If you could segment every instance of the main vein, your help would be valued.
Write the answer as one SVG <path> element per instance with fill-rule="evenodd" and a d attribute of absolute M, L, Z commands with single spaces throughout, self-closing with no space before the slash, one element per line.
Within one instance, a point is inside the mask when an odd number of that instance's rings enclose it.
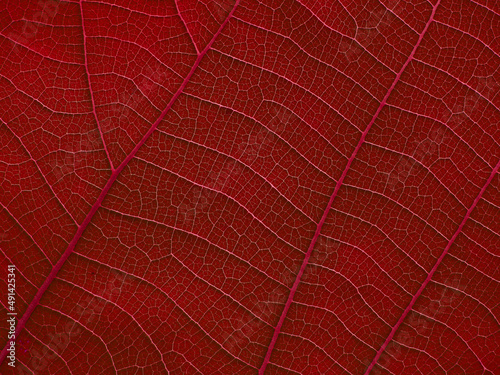
<path fill-rule="evenodd" d="M 113 171 L 110 177 L 96 201 L 83 221 L 78 228 L 72 240 L 57 263 L 55 265 L 38 291 L 20 320 L 18 321 L 14 339 L 8 341 L 0 354 L 0 365 L 2 364 L 7 355 L 8 348 L 11 341 L 15 341 L 24 328 L 31 315 L 39 303 L 42 297 L 68 258 L 74 250 L 76 245 L 106 196 L 108 192 L 122 171 L 134 157 L 138 151 L 156 129 L 176 100 L 181 94 L 203 58 L 210 49 L 214 42 L 230 19 L 239 4 L 240 0 L 236 0 L 235 4 L 229 14 L 213 37 L 204 49 L 198 55 L 190 71 L 179 88 L 173 96 L 163 111 L 147 132 L 121 164 Z"/>
<path fill-rule="evenodd" d="M 500 159 L 497 164 L 493 169 L 489 177 L 471 205 L 458 228 L 450 240 L 424 281 L 394 326 L 391 331 L 367 369 L 364 375 L 368 375 L 373 368 L 384 351 L 394 336 L 399 327 L 402 323 L 423 291 L 426 286 L 430 281 L 435 272 L 456 239 L 461 232 L 466 222 L 484 193 L 484 192 L 500 168 Z"/>
<path fill-rule="evenodd" d="M 294 294 L 298 288 L 302 274 L 307 266 L 314 247 L 316 242 L 319 237 L 320 233 L 329 211 L 338 192 L 343 183 L 349 169 L 364 141 L 368 133 L 388 99 L 393 90 L 406 68 L 413 59 L 416 52 L 434 17 L 437 8 L 441 0 L 439 0 L 433 8 L 430 16 L 413 49 L 408 58 L 399 71 L 368 125 L 364 131 L 347 164 L 341 176 L 337 182 L 334 190 L 330 198 L 326 208 L 318 224 L 314 235 L 312 239 L 294 283 L 292 287 L 275 330 L 262 365 L 259 371 L 259 375 L 263 375 L 267 366 L 270 361 L 271 355 L 279 335 L 288 311 L 293 301 Z"/>

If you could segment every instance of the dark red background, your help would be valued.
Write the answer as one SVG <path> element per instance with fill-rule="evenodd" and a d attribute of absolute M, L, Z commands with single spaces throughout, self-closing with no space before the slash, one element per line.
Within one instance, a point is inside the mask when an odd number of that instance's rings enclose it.
<path fill-rule="evenodd" d="M 434 2 L 408 1 L 241 1 L 237 6 L 229 0 L 116 2 L 91 1 L 51 3 L 43 1 L 3 1 L 0 5 L 0 179 L 1 267 L 3 275 L 9 263 L 17 266 L 17 310 L 20 318 L 66 249 L 112 175 L 112 168 L 121 164 L 163 112 L 184 81 L 188 83 L 156 128 L 118 177 L 17 340 L 17 369 L 13 372 L 4 359 L 0 373 L 75 374 L 256 374 L 262 365 L 276 325 L 322 214 L 357 144 L 394 82 L 398 81 L 368 133 L 337 194 L 286 317 L 265 374 L 363 374 L 454 235 L 500 159 L 500 9 L 497 1 L 441 1 L 432 16 Z M 499 374 L 500 180 L 497 171 L 419 299 L 370 374 Z M 5 347 L 8 325 L 1 324 L 0 341 Z M 199 53 L 205 53 L 193 75 L 188 77 Z M 0 294 L 6 295 L 6 277 L 0 278 Z M 1 316 L 6 316 L 7 298 L 2 298 Z M 226 21 L 207 52 L 202 52 Z"/>

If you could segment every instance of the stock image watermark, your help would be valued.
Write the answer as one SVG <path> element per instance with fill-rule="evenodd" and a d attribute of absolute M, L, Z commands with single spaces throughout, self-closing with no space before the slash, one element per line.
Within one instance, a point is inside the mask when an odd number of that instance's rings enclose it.
<path fill-rule="evenodd" d="M 49 174 L 51 174 L 54 185 L 64 180 L 65 178 L 74 173 L 78 174 L 81 171 L 88 167 L 92 167 L 91 153 L 103 150 L 103 142 L 98 129 L 94 129 L 81 134 L 81 138 L 80 149 L 76 151 L 59 151 L 55 152 L 51 155 L 51 159 L 48 163 Z"/>
<path fill-rule="evenodd" d="M 434 156 L 439 151 L 439 146 L 447 141 L 446 133 L 443 128 L 435 128 L 430 134 L 428 138 L 418 143 L 413 154 L 409 157 L 401 154 L 401 156 L 393 169 L 390 173 L 385 175 L 387 179 L 387 188 L 393 191 L 396 189 L 398 183 L 400 183 L 404 186 L 408 178 L 415 169 L 419 163 L 418 160 L 428 159 Z"/>
<path fill-rule="evenodd" d="M 224 334 L 224 338 L 221 344 L 227 351 L 235 355 L 242 350 L 251 336 L 257 334 L 265 325 L 272 315 L 278 314 L 289 297 L 290 289 L 286 288 L 275 288 L 268 296 L 267 301 L 258 301 L 255 305 L 250 318 L 248 316 L 240 316 L 231 330 L 227 330 Z M 321 267 L 325 267 L 326 261 L 333 259 L 333 253 L 339 248 L 339 243 L 324 236 L 319 236 L 307 265 L 301 277 L 300 282 L 309 283 L 313 284 L 320 279 Z M 283 282 L 284 285 L 292 285 L 295 281 L 302 266 L 302 262 L 300 262 L 290 271 Z"/>
<path fill-rule="evenodd" d="M 196 185 L 189 189 L 178 209 L 178 220 L 184 225 L 190 226 L 194 224 L 196 218 L 207 213 L 216 196 L 225 189 L 229 187 L 231 183 L 237 181 L 243 174 L 246 168 L 242 165 L 249 166 L 260 156 L 267 155 L 276 141 L 276 137 L 280 137 L 285 134 L 287 126 L 296 119 L 296 115 L 292 112 L 277 104 L 273 103 L 268 111 L 271 116 L 271 120 L 267 123 L 265 127 L 260 127 L 257 132 L 250 133 L 244 142 L 239 143 L 235 152 L 239 160 L 231 160 L 227 161 L 218 169 L 210 172 L 203 187 Z"/>
<path fill-rule="evenodd" d="M 339 46 L 339 51 L 345 60 L 349 63 L 358 60 L 361 55 L 365 50 L 362 46 L 366 47 L 380 34 L 385 30 L 391 28 L 393 24 L 399 16 L 403 14 L 405 10 L 400 4 L 400 0 L 392 0 L 387 3 L 387 8 L 382 8 L 372 13 L 368 21 L 361 26 L 357 26 L 355 38 L 349 41 L 343 41 Z"/>
<path fill-rule="evenodd" d="M 118 99 L 116 103 L 110 105 L 106 113 L 104 113 L 102 118 L 97 119 L 96 127 L 81 134 L 81 140 L 78 148 L 71 152 L 67 151 L 55 153 L 49 163 L 49 168 L 54 178 L 56 184 L 69 175 L 89 166 L 91 161 L 89 157 L 90 153 L 104 150 L 105 136 L 113 132 L 113 137 L 110 136 L 108 142 L 119 142 L 126 136 L 122 125 L 131 121 L 131 117 L 135 113 L 139 114 L 140 110 L 150 103 L 148 96 L 161 86 L 169 87 L 168 86 L 173 73 L 157 64 L 155 68 L 148 66 L 138 80 L 137 84 L 132 90 L 119 90 Z"/>
<path fill-rule="evenodd" d="M 411 327 L 414 331 L 422 335 L 427 331 L 429 338 L 432 331 L 431 320 L 437 321 L 440 317 L 444 315 L 446 308 L 451 306 L 454 301 L 461 295 L 462 286 L 458 276 L 448 280 L 443 284 L 448 285 L 441 292 L 437 298 L 432 300 L 429 304 L 424 306 L 417 311 L 412 311 L 409 317 L 404 321 L 405 326 Z M 411 348 L 416 340 L 416 335 L 412 334 L 406 330 L 400 330 L 404 327 L 399 327 L 399 330 L 386 350 L 379 359 L 376 365 L 370 372 L 371 375 L 376 375 L 383 372 L 381 369 L 387 370 L 391 363 L 401 359 L 403 355 L 403 348 Z M 371 364 L 370 360 L 364 362 L 367 368 Z"/>
<path fill-rule="evenodd" d="M 169 87 L 171 79 L 173 78 L 173 73 L 157 64 L 155 68 L 148 66 L 135 85 L 131 90 L 119 90 L 118 103 L 111 105 L 109 114 L 103 122 L 102 120 L 101 128 L 104 134 L 115 129 L 117 121 L 130 121 L 131 116 L 134 112 L 138 114 L 141 109 L 150 104 L 148 97 L 157 89 L 161 87 Z"/>
<path fill-rule="evenodd" d="M 421 161 L 432 158 L 438 153 L 440 145 L 449 143 L 449 136 L 445 128 L 435 128 L 430 134 L 428 138 L 418 143 L 412 155 L 408 156 L 402 155 L 391 172 L 386 174 L 387 182 L 387 186 L 390 190 L 394 191 L 399 183 L 404 185 L 408 178 L 417 166 L 419 160 Z M 441 115 L 448 118 L 442 120 L 450 131 L 456 132 L 463 123 L 473 115 L 475 111 L 484 109 L 485 105 L 485 101 L 489 101 L 498 94 L 500 86 L 496 81 L 492 75 L 487 77 L 478 77 L 473 84 L 474 88 L 470 94 L 460 99 L 458 103 L 454 105 L 451 115 Z"/>
<path fill-rule="evenodd" d="M 48 341 L 44 342 L 42 350 L 34 349 L 30 349 L 31 358 L 28 364 L 30 368 L 29 370 L 23 366 L 18 366 L 17 375 L 32 374 L 32 371 L 41 371 L 45 370 L 52 360 L 62 355 L 63 353 L 71 343 L 72 339 L 77 337 L 84 331 L 78 325 L 85 327 L 97 323 L 105 308 L 107 303 L 115 303 L 121 295 L 123 287 L 130 285 L 131 281 L 121 273 L 112 271 L 109 280 L 99 294 L 88 296 L 83 300 L 78 302 L 76 306 L 76 317 L 75 321 L 67 322 L 62 328 L 60 332 L 48 334 Z M 100 293 L 101 297 L 97 297 Z"/>
<path fill-rule="evenodd" d="M 475 112 L 480 110 L 484 110 L 486 101 L 490 101 L 499 93 L 500 85 L 492 75 L 488 76 L 482 77 L 474 77 L 475 81 L 471 85 L 470 93 L 464 97 L 460 98 L 458 102 L 453 107 L 451 116 L 447 119 L 446 123 L 450 129 L 457 130 L 467 119 L 471 119 Z"/>
<path fill-rule="evenodd" d="M 8 365 L 12 367 L 16 367 L 16 325 L 17 323 L 16 318 L 17 314 L 16 309 L 16 276 L 15 272 L 16 270 L 15 265 L 9 265 L 7 268 L 8 273 L 7 274 L 7 302 L 8 306 L 7 309 L 7 320 L 9 328 L 8 333 L 8 337 L 9 342 L 7 359 L 9 360 Z"/>
<path fill-rule="evenodd" d="M 213 16 L 219 23 L 224 21 L 228 16 L 235 4 L 235 0 L 213 0 L 208 2 L 207 6 L 210 12 Z"/>
<path fill-rule="evenodd" d="M 60 3 L 59 1 L 51 0 L 39 0 L 38 3 L 40 10 L 36 12 L 30 20 L 24 19 L 22 21 L 22 27 L 20 32 L 12 31 L 7 34 L 7 36 L 11 41 L 13 45 L 13 51 L 16 56 L 21 56 L 21 50 L 20 45 L 27 45 L 35 39 L 41 24 L 47 24 L 54 18 L 58 11 Z"/>

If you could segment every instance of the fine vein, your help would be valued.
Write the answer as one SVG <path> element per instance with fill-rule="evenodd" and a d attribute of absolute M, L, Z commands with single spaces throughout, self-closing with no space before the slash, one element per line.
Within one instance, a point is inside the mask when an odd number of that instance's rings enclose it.
<path fill-rule="evenodd" d="M 78 228 L 72 240 L 63 254 L 51 271 L 31 302 L 22 317 L 17 324 L 14 339 L 8 341 L 0 354 L 0 366 L 6 357 L 11 342 L 16 340 L 20 333 L 24 328 L 32 313 L 39 303 L 43 295 L 57 275 L 57 274 L 73 251 L 76 245 L 95 214 L 101 205 L 108 192 L 122 171 L 134 157 L 140 148 L 147 140 L 156 129 L 158 125 L 173 105 L 176 100 L 181 94 L 203 58 L 210 49 L 212 45 L 232 16 L 240 1 L 236 0 L 235 4 L 231 11 L 211 40 L 204 49 L 197 57 L 190 71 L 177 91 L 173 96 L 161 114 L 143 137 L 137 144 L 132 151 L 117 168 L 113 170 L 111 176 L 94 204 L 84 220 Z"/>
<path fill-rule="evenodd" d="M 321 232 L 322 227 L 330 210 L 349 169 L 364 141 L 368 133 L 388 99 L 393 90 L 406 68 L 413 59 L 416 52 L 434 17 L 435 13 L 440 2 L 439 0 L 433 8 L 431 15 L 419 37 L 410 55 L 399 71 L 372 118 L 370 122 L 364 131 L 347 164 L 341 176 L 337 182 L 326 208 L 317 226 L 317 228 L 305 256 L 303 262 L 292 287 L 273 335 L 263 362 L 258 375 L 263 375 L 266 368 L 270 360 L 272 352 L 277 340 L 288 311 L 293 301 L 293 298 L 300 282 L 301 277 L 304 272 L 316 242 Z"/>

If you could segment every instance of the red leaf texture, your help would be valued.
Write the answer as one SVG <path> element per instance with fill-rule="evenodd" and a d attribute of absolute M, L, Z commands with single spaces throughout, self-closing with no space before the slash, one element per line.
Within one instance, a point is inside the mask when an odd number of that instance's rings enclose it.
<path fill-rule="evenodd" d="M 0 3 L 0 107 L 1 339 L 0 372 L 9 374 L 500 374 L 500 69 L 500 6 L 495 0 L 386 0 L 374 1 L 249 0 L 107 1 L 7 0 Z"/>

